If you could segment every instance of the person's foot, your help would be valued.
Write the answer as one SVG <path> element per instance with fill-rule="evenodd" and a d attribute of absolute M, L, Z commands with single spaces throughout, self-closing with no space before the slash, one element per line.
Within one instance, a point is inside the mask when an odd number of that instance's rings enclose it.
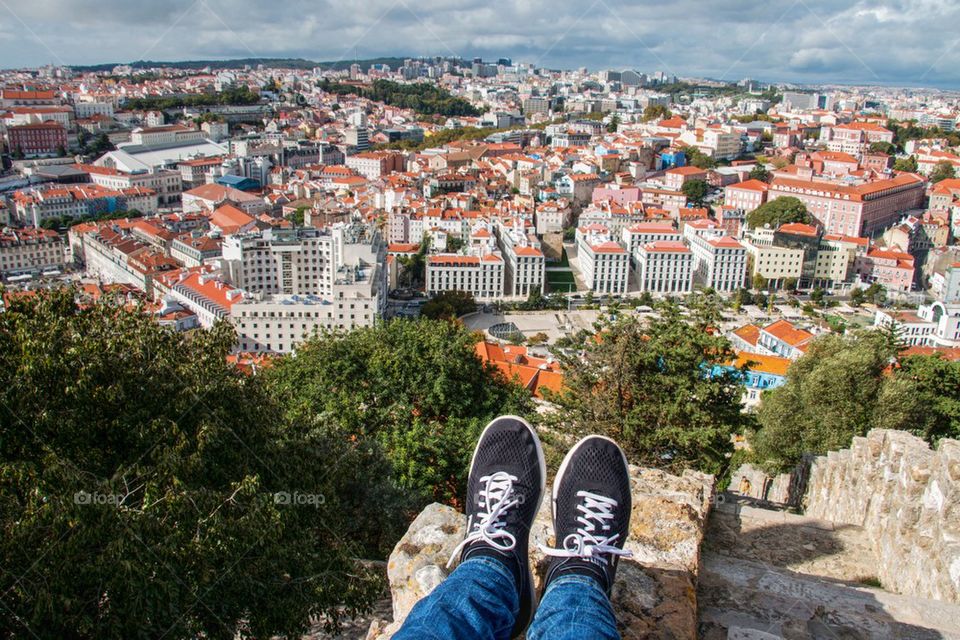
<path fill-rule="evenodd" d="M 501 416 L 489 423 L 482 433 L 473 455 L 468 479 L 466 511 L 468 516 L 467 535 L 451 556 L 449 567 L 459 552 L 461 562 L 478 557 L 492 557 L 507 565 L 514 577 L 521 606 L 511 638 L 521 635 L 533 617 L 535 594 L 528 558 L 529 533 L 543 498 L 546 478 L 545 460 L 539 439 L 532 427 L 524 419 L 514 416 Z"/>
<path fill-rule="evenodd" d="M 632 505 L 631 500 L 629 472 L 625 455 L 618 445 L 607 437 L 588 436 L 576 444 L 564 458 L 553 485 L 552 503 L 556 548 L 539 547 L 545 554 L 552 557 L 544 583 L 544 590 L 555 579 L 564 575 L 585 575 L 595 578 L 609 596 L 613 584 L 619 557 L 632 555 L 623 549 L 628 533 Z"/>

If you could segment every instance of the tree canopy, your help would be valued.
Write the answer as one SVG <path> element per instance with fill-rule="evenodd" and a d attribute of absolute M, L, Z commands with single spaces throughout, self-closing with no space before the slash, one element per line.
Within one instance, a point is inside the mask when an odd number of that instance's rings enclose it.
<path fill-rule="evenodd" d="M 295 424 L 305 421 L 335 422 L 344 438 L 378 443 L 393 466 L 393 480 L 397 486 L 423 499 L 461 503 L 470 456 L 483 425 L 500 413 L 523 413 L 528 410 L 529 392 L 501 377 L 494 368 L 484 364 L 474 351 L 478 337 L 455 322 L 424 320 L 396 320 L 346 333 L 320 336 L 299 346 L 296 357 L 281 359 L 265 374 L 287 411 L 288 418 Z"/>
<path fill-rule="evenodd" d="M 131 110 L 161 110 L 188 107 L 227 105 L 246 105 L 257 104 L 260 100 L 260 95 L 246 86 L 228 88 L 216 93 L 205 93 L 168 96 L 151 96 L 131 98 L 124 103 L 124 107 Z"/>
<path fill-rule="evenodd" d="M 574 356 L 562 358 L 566 377 L 566 390 L 552 398 L 563 408 L 558 417 L 566 431 L 602 433 L 613 437 L 623 446 L 633 463 L 678 470 L 691 466 L 714 473 L 721 471 L 732 448 L 730 436 L 744 427 L 748 418 L 741 411 L 741 388 L 735 371 L 720 369 L 713 371 L 713 364 L 733 362 L 734 353 L 725 337 L 706 330 L 717 317 L 707 305 L 694 308 L 692 322 L 682 316 L 677 306 L 666 302 L 659 307 L 659 316 L 640 320 L 633 316 L 624 316 L 603 328 L 596 338 L 585 342 L 586 355 L 583 362 Z"/>
<path fill-rule="evenodd" d="M 799 199 L 791 196 L 785 196 L 766 202 L 747 214 L 747 221 L 750 228 L 762 227 L 768 224 L 775 229 L 784 224 L 797 222 L 809 223 L 812 219 L 805 206 Z"/>
<path fill-rule="evenodd" d="M 688 146 L 681 149 L 687 159 L 687 164 L 693 166 L 704 169 L 711 169 L 716 167 L 717 163 L 712 157 L 706 154 L 696 147 Z"/>
<path fill-rule="evenodd" d="M 940 161 L 935 166 L 931 172 L 929 178 L 932 183 L 936 183 L 946 179 L 951 179 L 956 177 L 956 171 L 952 163 L 948 161 Z"/>
<path fill-rule="evenodd" d="M 159 327 L 146 315 L 109 302 L 78 309 L 70 289 L 13 300 L 0 318 L 0 524 L 0 588 L 4 592 L 0 634 L 10 637 L 29 636 L 28 630 L 41 630 L 45 637 L 98 638 L 160 637 L 225 639 L 303 634 L 313 617 L 326 614 L 333 621 L 368 607 L 380 593 L 381 579 L 352 558 L 365 556 L 353 507 L 358 493 L 378 495 L 371 486 L 386 463 L 373 448 L 341 439 L 308 416 L 299 423 L 288 423 L 262 378 L 243 375 L 225 359 L 236 338 L 228 324 L 187 336 Z"/>
<path fill-rule="evenodd" d="M 682 185 L 681 190 L 689 202 L 697 206 L 701 206 L 708 192 L 708 188 L 707 183 L 703 180 L 688 180 Z"/>
<path fill-rule="evenodd" d="M 749 174 L 749 178 L 759 180 L 763 182 L 769 182 L 771 175 L 762 162 L 757 162 L 753 169 L 752 168 Z"/>
<path fill-rule="evenodd" d="M 336 83 L 325 79 L 318 84 L 322 90 L 339 95 L 353 94 L 388 105 L 411 109 L 421 114 L 449 116 L 480 116 L 482 112 L 465 99 L 454 96 L 444 88 L 432 83 L 402 84 L 386 80 L 377 80 L 367 87 Z"/>
<path fill-rule="evenodd" d="M 937 355 L 912 355 L 895 358 L 903 345 L 894 329 L 882 330 L 867 330 L 845 335 L 827 334 L 814 340 L 806 354 L 790 366 L 785 385 L 766 393 L 758 412 L 759 429 L 750 439 L 759 460 L 773 471 L 788 470 L 807 453 L 819 454 L 848 447 L 854 436 L 863 436 L 872 428 L 905 429 L 932 444 L 943 438 L 960 438 L 960 362 L 946 360 Z"/>
<path fill-rule="evenodd" d="M 667 106 L 656 104 L 650 104 L 644 108 L 642 119 L 643 122 L 650 122 L 650 121 L 666 119 L 672 117 L 672 113 Z"/>
<path fill-rule="evenodd" d="M 424 304 L 421 310 L 421 315 L 426 318 L 433 319 L 453 319 L 476 310 L 476 303 L 472 294 L 464 291 L 451 290 L 443 292 L 435 296 Z"/>

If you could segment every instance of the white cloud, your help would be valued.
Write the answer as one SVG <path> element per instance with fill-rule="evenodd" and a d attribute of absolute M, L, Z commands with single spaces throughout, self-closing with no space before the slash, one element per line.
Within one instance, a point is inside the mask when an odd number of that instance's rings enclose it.
<path fill-rule="evenodd" d="M 168 0 L 160 4 L 125 0 L 4 0 L 11 10 L 38 35 L 43 45 L 0 5 L 0 60 L 4 66 L 36 66 L 60 59 L 72 63 L 127 62 L 145 57 L 160 60 L 263 56 L 294 56 L 319 60 L 386 55 L 447 55 L 508 57 L 557 67 L 634 68 L 735 79 L 746 76 L 770 80 L 822 82 L 916 82 L 925 72 L 924 83 L 951 86 L 960 85 L 960 50 L 954 25 L 960 24 L 960 3 L 935 0 L 798 0 L 761 4 L 744 0 L 679 0 L 669 3 L 646 0 L 374 0 L 348 3 L 331 0 Z"/>

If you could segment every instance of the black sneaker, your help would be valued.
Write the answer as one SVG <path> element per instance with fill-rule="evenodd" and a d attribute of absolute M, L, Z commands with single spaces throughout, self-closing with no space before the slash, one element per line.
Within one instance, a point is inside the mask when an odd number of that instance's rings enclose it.
<path fill-rule="evenodd" d="M 532 618 L 536 596 L 528 560 L 528 545 L 529 533 L 543 498 L 546 478 L 545 460 L 539 439 L 532 427 L 524 419 L 514 416 L 502 416 L 493 420 L 483 431 L 474 452 L 469 473 L 466 512 L 468 516 L 467 536 L 453 552 L 448 568 L 459 551 L 461 561 L 482 556 L 493 557 L 505 563 L 514 575 L 520 600 L 520 609 L 511 638 L 523 633 Z"/>
<path fill-rule="evenodd" d="M 544 582 L 544 589 L 558 576 L 574 574 L 594 577 L 609 596 L 614 580 L 619 557 L 633 555 L 623 549 L 628 533 L 632 506 L 629 473 L 626 457 L 618 445 L 607 437 L 588 436 L 576 444 L 564 458 L 553 485 L 552 508 L 556 548 L 540 548 L 547 555 L 553 557 Z"/>

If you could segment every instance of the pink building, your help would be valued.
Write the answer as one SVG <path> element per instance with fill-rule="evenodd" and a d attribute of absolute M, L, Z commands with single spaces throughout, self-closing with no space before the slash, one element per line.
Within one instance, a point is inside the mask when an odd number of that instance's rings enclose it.
<path fill-rule="evenodd" d="M 924 199 L 926 181 L 914 174 L 903 173 L 893 177 L 853 186 L 829 182 L 781 177 L 774 178 L 767 195 L 768 200 L 789 196 L 795 197 L 802 201 L 810 213 L 823 227 L 826 233 L 853 236 L 869 236 L 897 222 L 902 212 L 921 207 Z"/>
<path fill-rule="evenodd" d="M 820 142 L 825 143 L 828 151 L 845 153 L 853 155 L 859 155 L 867 151 L 872 143 L 879 142 L 892 142 L 894 137 L 893 132 L 875 123 L 863 122 L 853 122 L 834 126 L 825 126 L 821 128 Z"/>
<path fill-rule="evenodd" d="M 691 166 L 672 168 L 666 171 L 664 175 L 664 183 L 667 189 L 679 191 L 686 182 L 697 180 L 706 181 L 707 177 L 706 170 Z"/>
<path fill-rule="evenodd" d="M 899 251 L 883 249 L 870 249 L 866 255 L 857 257 L 855 263 L 855 269 L 862 281 L 881 284 L 888 290 L 906 292 L 910 290 L 914 280 L 914 258 L 910 254 Z"/>
<path fill-rule="evenodd" d="M 595 187 L 592 193 L 592 203 L 610 200 L 622 205 L 631 202 L 640 201 L 641 189 L 638 187 L 613 188 L 606 187 Z"/>
<path fill-rule="evenodd" d="M 759 180 L 753 179 L 727 186 L 724 191 L 724 205 L 749 213 L 766 202 L 769 185 Z"/>

